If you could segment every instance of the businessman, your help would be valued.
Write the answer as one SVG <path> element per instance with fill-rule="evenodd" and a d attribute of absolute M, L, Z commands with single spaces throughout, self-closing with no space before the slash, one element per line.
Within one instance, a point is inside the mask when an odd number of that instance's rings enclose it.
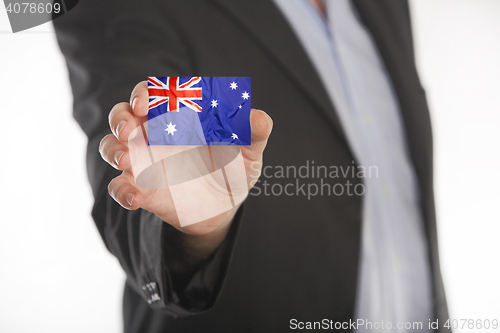
<path fill-rule="evenodd" d="M 109 251 L 116 256 L 127 275 L 123 304 L 124 332 L 280 332 L 292 329 L 320 328 L 383 332 L 442 331 L 448 315 L 439 265 L 433 193 L 432 136 L 426 98 L 415 69 L 409 9 L 407 1 L 289 0 L 269 0 L 98 1 L 87 0 L 54 22 L 59 43 L 67 62 L 74 96 L 74 116 L 88 136 L 87 166 L 95 200 L 92 215 Z M 180 226 L 168 197 L 159 199 L 135 185 L 131 172 L 127 137 L 147 116 L 147 86 L 144 80 L 149 76 L 251 76 L 253 108 L 251 115 L 252 145 L 241 149 L 247 166 L 256 161 L 258 168 L 247 167 L 248 174 L 262 174 L 243 204 L 219 216 L 184 228 Z"/>

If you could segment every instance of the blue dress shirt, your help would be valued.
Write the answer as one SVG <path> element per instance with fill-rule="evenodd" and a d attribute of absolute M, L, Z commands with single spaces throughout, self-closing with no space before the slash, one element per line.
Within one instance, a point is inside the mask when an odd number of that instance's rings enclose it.
<path fill-rule="evenodd" d="M 363 200 L 362 233 L 355 317 L 374 323 L 385 323 L 385 328 L 372 331 L 405 332 L 404 323 L 422 322 L 421 332 L 429 332 L 428 323 L 433 314 L 432 289 L 429 258 L 422 217 L 419 208 L 419 191 L 415 171 L 410 159 L 400 109 L 389 77 L 370 33 L 361 23 L 353 6 L 348 0 L 326 0 L 326 19 L 319 14 L 308 0 L 274 0 L 294 31 L 314 66 L 336 110 L 354 157 L 360 166 L 375 166 L 379 172 L 363 179 L 366 190 Z"/>

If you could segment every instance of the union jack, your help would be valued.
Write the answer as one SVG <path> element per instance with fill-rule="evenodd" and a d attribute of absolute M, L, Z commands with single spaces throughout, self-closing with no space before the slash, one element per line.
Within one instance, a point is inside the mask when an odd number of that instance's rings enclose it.
<path fill-rule="evenodd" d="M 153 108 L 168 102 L 167 107 L 167 111 L 174 112 L 178 112 L 180 103 L 197 112 L 202 112 L 202 108 L 196 101 L 202 101 L 202 87 L 192 87 L 201 81 L 201 77 L 193 77 L 186 82 L 179 85 L 179 77 L 167 77 L 166 84 L 155 77 L 148 77 L 149 86 L 148 84 L 149 102 L 149 109 Z"/>

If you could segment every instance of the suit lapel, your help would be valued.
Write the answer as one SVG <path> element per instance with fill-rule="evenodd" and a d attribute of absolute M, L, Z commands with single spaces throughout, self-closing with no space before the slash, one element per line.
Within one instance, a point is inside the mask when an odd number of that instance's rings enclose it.
<path fill-rule="evenodd" d="M 232 0 L 212 0 L 220 9 L 229 15 L 256 40 L 276 63 L 300 88 L 304 93 L 315 105 L 317 109 L 327 117 L 345 142 L 343 131 L 332 104 L 312 64 L 294 33 L 281 13 L 271 0 L 236 1 Z"/>

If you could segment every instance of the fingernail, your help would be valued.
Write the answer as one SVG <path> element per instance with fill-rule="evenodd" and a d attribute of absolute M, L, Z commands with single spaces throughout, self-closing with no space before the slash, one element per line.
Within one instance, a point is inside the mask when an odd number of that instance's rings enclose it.
<path fill-rule="evenodd" d="M 129 206 L 132 206 L 133 201 L 135 197 L 135 194 L 133 193 L 129 193 L 128 195 L 127 193 L 126 200 Z"/>
<path fill-rule="evenodd" d="M 118 166 L 120 161 L 122 157 L 125 153 L 126 152 L 120 151 L 119 151 L 115 153 L 114 160 L 117 166 Z"/>
<path fill-rule="evenodd" d="M 118 138 L 120 134 L 123 129 L 127 123 L 127 121 L 123 120 L 118 123 L 116 131 L 117 136 Z"/>
<path fill-rule="evenodd" d="M 138 98 L 136 95 L 132 101 L 131 106 L 133 111 L 134 111 L 137 100 L 138 102 Z"/>

